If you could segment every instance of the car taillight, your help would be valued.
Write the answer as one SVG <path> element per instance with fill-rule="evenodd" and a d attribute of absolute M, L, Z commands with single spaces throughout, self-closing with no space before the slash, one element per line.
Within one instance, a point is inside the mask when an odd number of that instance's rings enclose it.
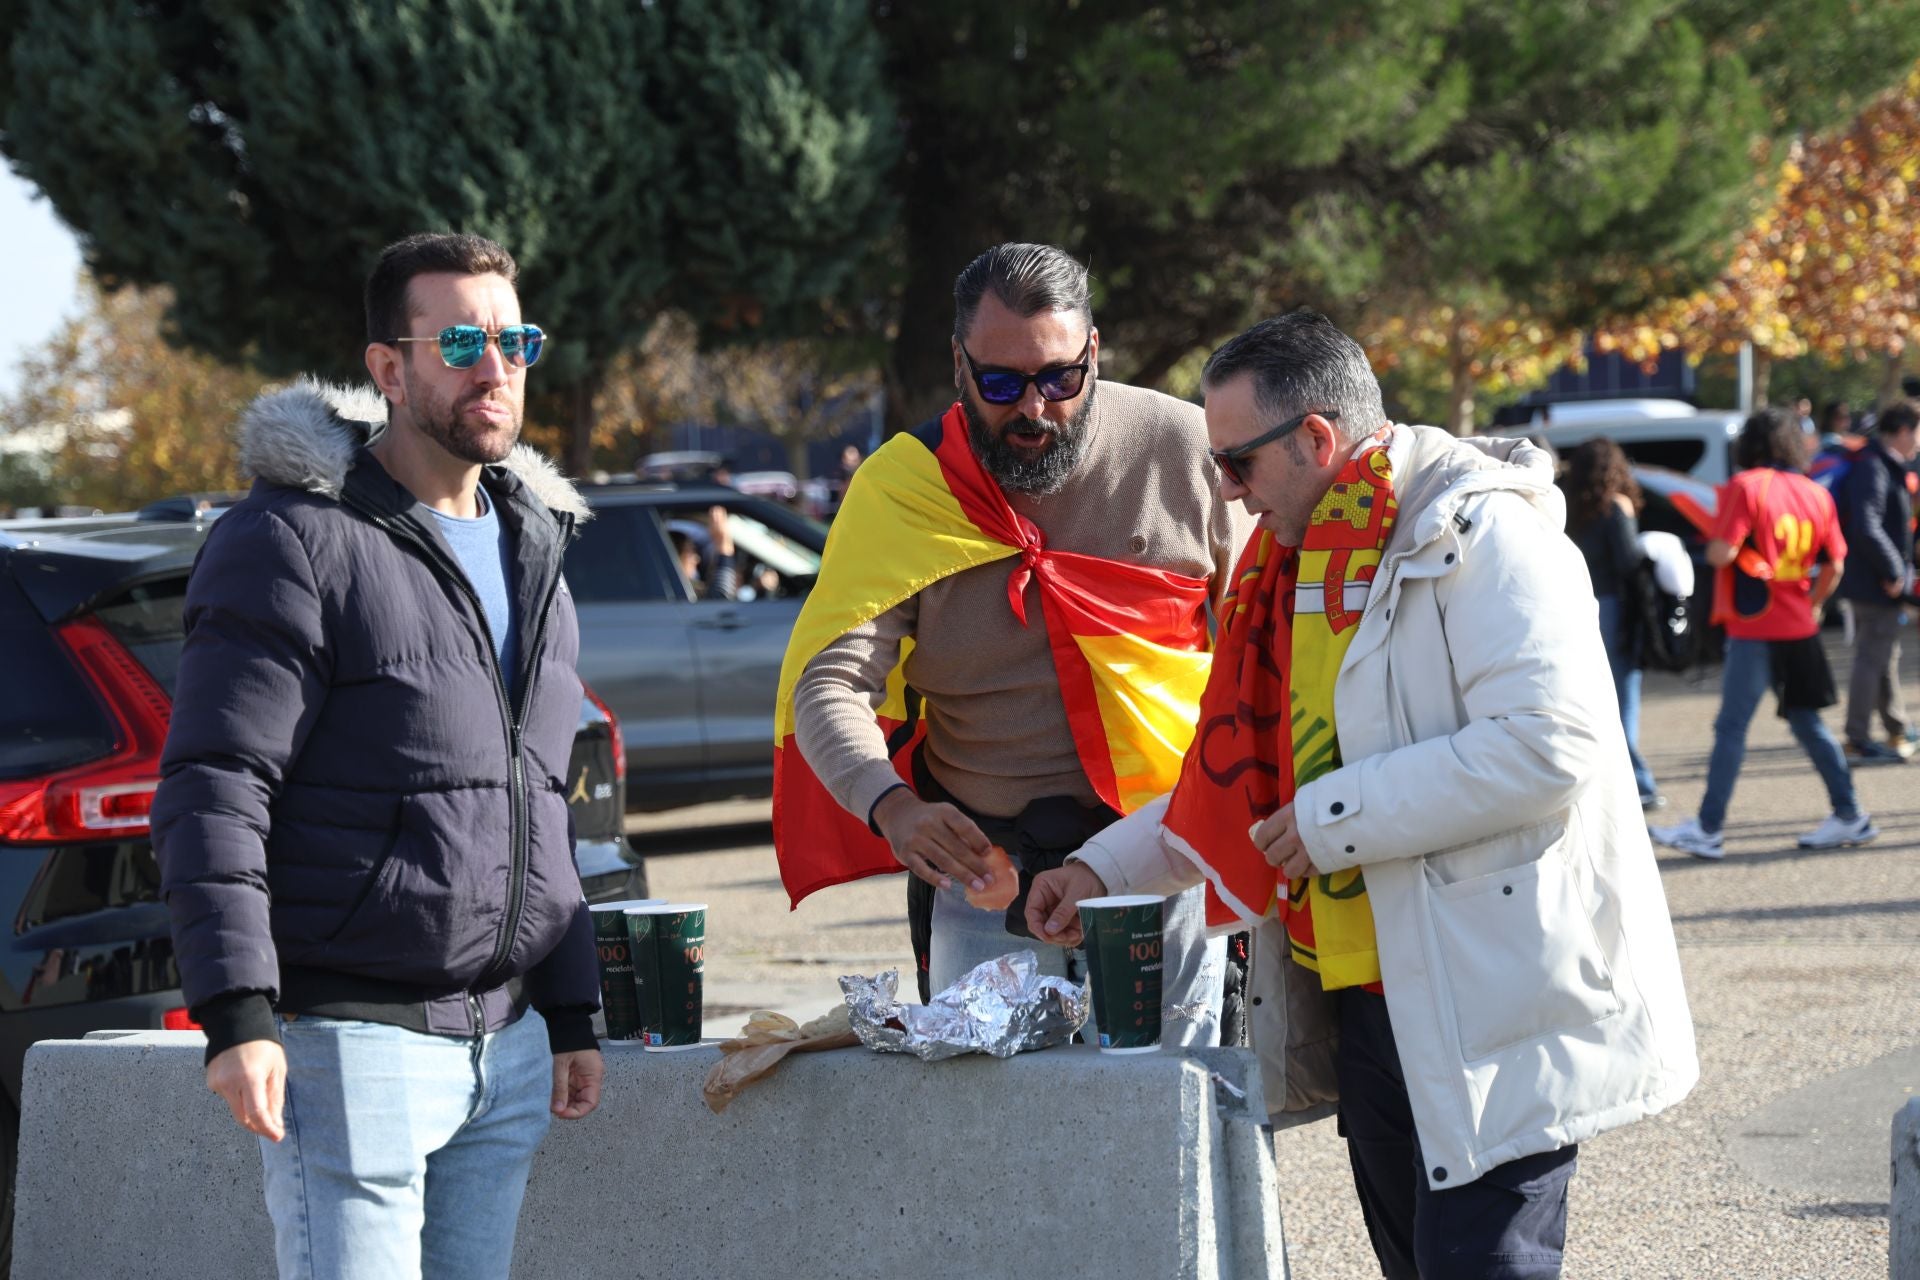
<path fill-rule="evenodd" d="M 162 1017 L 163 1029 L 171 1031 L 192 1031 L 205 1029 L 195 1021 L 185 1006 L 166 1010 Z"/>
<path fill-rule="evenodd" d="M 627 771 L 624 749 L 624 743 L 618 719 L 607 705 L 589 688 L 583 685 L 583 691 L 586 697 L 608 720 L 616 781 L 624 782 Z"/>
<path fill-rule="evenodd" d="M 169 696 L 105 626 L 88 618 L 56 626 L 54 632 L 114 720 L 116 745 L 106 758 L 37 778 L 0 782 L 0 840 L 19 842 L 61 842 L 146 835 L 171 708 Z"/>

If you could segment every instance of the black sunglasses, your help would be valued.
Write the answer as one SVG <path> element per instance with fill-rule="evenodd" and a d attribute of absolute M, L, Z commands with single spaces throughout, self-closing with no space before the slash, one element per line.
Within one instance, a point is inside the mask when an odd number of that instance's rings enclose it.
<path fill-rule="evenodd" d="M 1088 359 L 1091 345 L 1091 331 L 1076 363 L 1049 367 L 1030 375 L 1002 369 L 981 370 L 961 342 L 960 348 L 972 378 L 983 400 L 993 405 L 1011 405 L 1022 399 L 1029 384 L 1035 385 L 1044 400 L 1057 402 L 1071 399 L 1080 394 L 1090 367 Z"/>
<path fill-rule="evenodd" d="M 1248 483 L 1242 464 L 1258 449 L 1289 434 L 1300 427 L 1309 417 L 1318 416 L 1329 422 L 1337 421 L 1340 416 L 1339 411 L 1311 410 L 1292 418 L 1244 443 L 1225 450 L 1209 450 L 1209 456 L 1225 475 L 1237 484 L 1244 486 Z"/>

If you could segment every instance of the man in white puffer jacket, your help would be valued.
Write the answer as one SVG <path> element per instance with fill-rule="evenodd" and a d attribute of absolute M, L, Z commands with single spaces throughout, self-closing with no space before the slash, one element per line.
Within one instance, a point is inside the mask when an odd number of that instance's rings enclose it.
<path fill-rule="evenodd" d="M 1563 532 L 1564 508 L 1546 455 L 1517 440 L 1459 440 L 1434 428 L 1390 425 L 1362 348 L 1321 316 L 1304 311 L 1264 322 L 1216 351 L 1205 372 L 1207 422 L 1224 498 L 1241 500 L 1270 538 L 1249 547 L 1227 615 L 1195 746 L 1176 792 L 1107 829 L 1034 887 L 1028 909 L 1035 936 L 1074 939 L 1076 901 L 1109 892 L 1168 891 L 1207 878 L 1217 900 L 1256 925 L 1249 1019 L 1275 1124 L 1299 1123 L 1337 1107 L 1374 1249 L 1387 1277 L 1557 1277 L 1577 1143 L 1677 1103 L 1698 1078 L 1694 1041 L 1668 910 L 1642 816 L 1583 561 Z M 1333 747 L 1313 739 L 1314 719 L 1331 722 Z"/>

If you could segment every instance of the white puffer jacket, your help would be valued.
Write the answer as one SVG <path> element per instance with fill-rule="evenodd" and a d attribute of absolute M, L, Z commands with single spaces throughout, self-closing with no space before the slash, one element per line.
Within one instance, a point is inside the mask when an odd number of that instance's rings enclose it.
<path fill-rule="evenodd" d="M 1584 1140 L 1679 1102 L 1698 1078 L 1693 1032 L 1664 893 L 1642 816 L 1582 557 L 1562 531 L 1565 509 L 1544 454 L 1516 440 L 1458 440 L 1432 427 L 1395 427 L 1389 447 L 1400 510 L 1385 557 L 1337 679 L 1334 704 L 1343 766 L 1300 788 L 1295 804 L 1304 842 L 1321 871 L 1362 866 L 1376 925 L 1383 983 L 1430 1184 L 1443 1191 L 1515 1158 Z M 1332 1059 L 1338 1031 L 1317 976 L 1291 961 L 1283 927 L 1268 919 L 1255 933 L 1250 1021 L 1276 1123 L 1322 1114 L 1336 1096 Z M 1194 868 L 1159 838 L 1164 798 L 1109 828 L 1077 854 L 1116 892 L 1169 889 L 1195 880 Z"/>

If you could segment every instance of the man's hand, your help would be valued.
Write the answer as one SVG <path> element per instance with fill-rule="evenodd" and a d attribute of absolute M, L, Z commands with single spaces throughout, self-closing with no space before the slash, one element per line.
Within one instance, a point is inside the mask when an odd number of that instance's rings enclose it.
<path fill-rule="evenodd" d="M 1250 838 L 1269 863 L 1277 868 L 1288 880 L 1319 874 L 1299 834 L 1293 804 L 1289 803 L 1249 829 Z"/>
<path fill-rule="evenodd" d="M 1101 877 L 1084 863 L 1069 863 L 1041 873 L 1032 881 L 1026 907 L 1026 924 L 1032 935 L 1066 947 L 1077 946 L 1082 942 L 1082 931 L 1076 904 L 1085 899 L 1106 896 L 1107 887 Z"/>
<path fill-rule="evenodd" d="M 550 1109 L 557 1118 L 571 1120 L 585 1117 L 597 1108 L 605 1073 L 603 1056 L 598 1049 L 554 1054 L 553 1059 L 553 1084 Z"/>
<path fill-rule="evenodd" d="M 978 892 L 994 878 L 985 856 L 992 844 L 973 821 L 951 804 L 923 802 L 904 786 L 887 793 L 874 809 L 874 822 L 889 843 L 896 859 L 919 879 L 944 889 L 956 878 Z"/>
<path fill-rule="evenodd" d="M 226 1101 L 235 1120 L 248 1131 L 278 1143 L 284 1136 L 283 1114 L 287 1066 L 284 1050 L 276 1040 L 253 1040 L 232 1046 L 215 1056 L 206 1066 L 206 1085 Z"/>

